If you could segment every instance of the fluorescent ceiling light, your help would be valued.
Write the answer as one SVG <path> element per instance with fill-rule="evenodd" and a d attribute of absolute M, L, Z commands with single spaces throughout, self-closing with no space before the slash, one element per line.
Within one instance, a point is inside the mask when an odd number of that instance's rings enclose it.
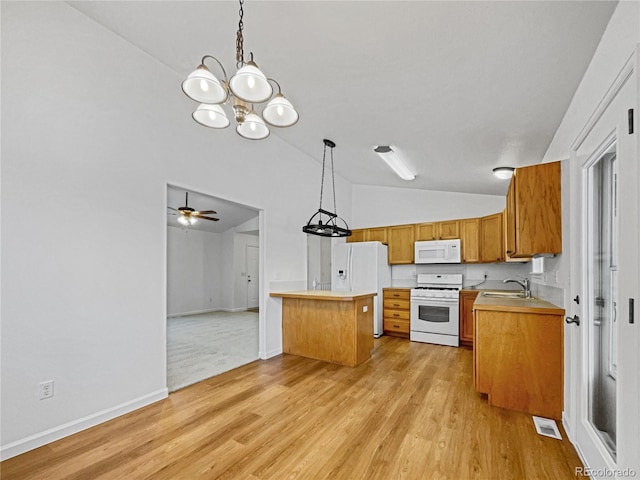
<path fill-rule="evenodd" d="M 493 169 L 493 173 L 497 178 L 502 179 L 510 179 L 512 176 L 515 169 L 512 167 L 497 167 Z"/>
<path fill-rule="evenodd" d="M 401 158 L 399 158 L 395 152 L 388 146 L 378 146 L 374 148 L 374 152 L 378 154 L 399 177 L 404 180 L 415 180 L 415 175 Z"/>

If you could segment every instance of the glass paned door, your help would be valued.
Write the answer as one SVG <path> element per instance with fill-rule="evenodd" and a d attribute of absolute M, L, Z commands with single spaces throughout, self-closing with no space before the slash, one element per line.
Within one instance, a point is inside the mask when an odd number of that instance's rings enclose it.
<path fill-rule="evenodd" d="M 617 282 L 618 260 L 617 175 L 616 146 L 614 142 L 588 169 L 588 224 L 587 247 L 588 288 L 586 298 L 586 308 L 588 335 L 588 364 L 589 368 L 588 403 L 588 417 L 589 421 L 610 455 L 616 460 L 616 401 L 617 393 L 616 376 L 617 354 L 617 307 L 618 301 Z"/>

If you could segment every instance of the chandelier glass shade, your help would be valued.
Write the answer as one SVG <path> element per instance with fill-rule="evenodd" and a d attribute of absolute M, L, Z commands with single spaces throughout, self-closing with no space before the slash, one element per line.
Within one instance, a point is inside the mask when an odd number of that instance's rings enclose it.
<path fill-rule="evenodd" d="M 332 140 L 324 139 L 324 144 L 320 198 L 320 203 L 318 211 L 310 218 L 306 225 L 302 227 L 303 232 L 309 234 L 327 237 L 347 237 L 352 235 L 352 232 L 345 221 L 337 215 L 336 199 L 335 194 L 335 180 L 333 154 L 333 149 L 336 145 Z M 328 211 L 322 208 L 324 183 L 327 146 L 331 149 L 331 174 L 333 190 L 333 202 L 334 212 Z"/>
<path fill-rule="evenodd" d="M 274 127 L 285 128 L 293 125 L 299 120 L 299 115 L 289 100 L 284 97 L 278 82 L 264 74 L 253 60 L 253 53 L 249 53 L 249 61 L 245 62 L 243 46 L 243 8 L 244 0 L 240 0 L 240 18 L 238 26 L 236 46 L 236 62 L 237 72 L 229 79 L 222 64 L 216 57 L 205 55 L 200 64 L 182 83 L 182 90 L 189 98 L 201 104 L 191 116 L 198 123 L 209 128 L 226 128 L 231 124 L 221 104 L 229 104 L 233 110 L 237 124 L 236 132 L 244 138 L 255 140 L 266 138 L 270 133 L 267 124 Z M 206 59 L 214 60 L 219 66 L 223 75 L 223 80 L 218 79 L 205 64 Z M 261 104 L 268 102 L 264 108 L 261 117 L 255 110 L 256 104 Z M 275 95 L 272 83 L 278 89 Z"/>

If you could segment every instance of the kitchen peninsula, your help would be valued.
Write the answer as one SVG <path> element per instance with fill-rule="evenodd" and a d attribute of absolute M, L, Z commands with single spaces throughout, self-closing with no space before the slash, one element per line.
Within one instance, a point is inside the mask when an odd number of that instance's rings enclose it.
<path fill-rule="evenodd" d="M 283 352 L 347 366 L 357 366 L 369 359 L 373 348 L 373 297 L 377 294 L 368 292 L 360 293 L 348 292 L 307 290 L 309 291 L 273 292 L 269 296 L 282 298 L 282 316 Z"/>

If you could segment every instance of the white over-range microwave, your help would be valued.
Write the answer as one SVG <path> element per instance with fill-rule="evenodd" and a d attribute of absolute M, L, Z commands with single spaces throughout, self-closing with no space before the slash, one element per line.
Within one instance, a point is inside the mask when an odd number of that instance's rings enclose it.
<path fill-rule="evenodd" d="M 414 260 L 415 264 L 446 263 L 461 263 L 461 254 L 460 239 L 454 239 L 452 240 L 444 240 L 422 241 L 415 242 L 415 255 Z"/>

